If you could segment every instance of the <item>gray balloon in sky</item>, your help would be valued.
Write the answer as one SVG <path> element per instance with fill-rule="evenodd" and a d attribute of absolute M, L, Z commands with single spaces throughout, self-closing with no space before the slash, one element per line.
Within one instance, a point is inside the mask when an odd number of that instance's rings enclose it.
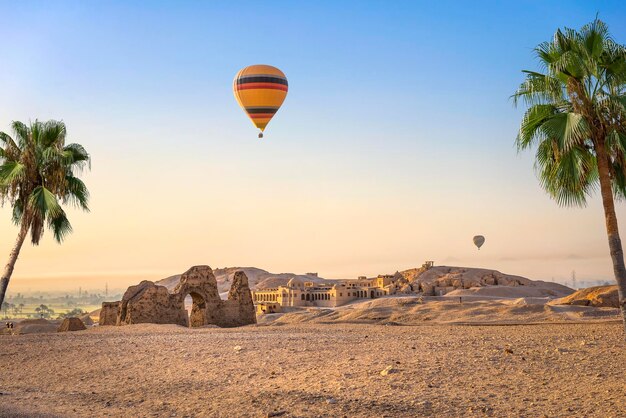
<path fill-rule="evenodd" d="M 473 242 L 477 247 L 480 251 L 481 246 L 483 245 L 485 241 L 485 237 L 481 235 L 478 235 L 473 237 Z"/>

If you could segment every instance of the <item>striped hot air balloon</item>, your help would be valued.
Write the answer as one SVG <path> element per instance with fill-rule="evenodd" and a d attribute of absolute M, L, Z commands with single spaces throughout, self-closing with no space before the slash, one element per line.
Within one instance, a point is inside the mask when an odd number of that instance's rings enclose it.
<path fill-rule="evenodd" d="M 244 68 L 237 73 L 233 83 L 233 89 L 235 97 L 239 104 L 249 116 L 255 126 L 260 129 L 259 138 L 263 138 L 263 132 L 269 122 L 281 106 L 287 94 L 288 88 L 288 84 L 287 79 L 283 72 L 273 66 L 265 65 L 253 65 Z"/>

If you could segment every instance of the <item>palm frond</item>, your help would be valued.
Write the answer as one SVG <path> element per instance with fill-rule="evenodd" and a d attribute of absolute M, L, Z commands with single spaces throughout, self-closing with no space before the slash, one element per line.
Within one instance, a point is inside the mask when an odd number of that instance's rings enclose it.
<path fill-rule="evenodd" d="M 91 169 L 91 159 L 89 154 L 83 146 L 79 144 L 72 143 L 67 145 L 63 148 L 63 152 L 64 164 L 73 168 L 77 168 L 80 172 L 86 166 Z"/>
<path fill-rule="evenodd" d="M 25 176 L 26 171 L 26 167 L 22 164 L 18 162 L 12 161 L 7 161 L 0 165 L 0 185 L 8 186 L 17 181 L 22 180 Z"/>
<path fill-rule="evenodd" d="M 66 175 L 67 193 L 64 197 L 64 202 L 69 202 L 81 208 L 86 211 L 89 211 L 88 203 L 89 197 L 89 192 L 86 186 L 83 181 L 72 175 Z"/>
<path fill-rule="evenodd" d="M 541 125 L 541 129 L 544 133 L 545 137 L 555 138 L 559 149 L 564 152 L 568 152 L 572 148 L 582 145 L 589 137 L 589 130 L 584 116 L 571 112 L 565 113 L 557 113 L 545 119 Z"/>
<path fill-rule="evenodd" d="M 3 151 L 3 157 L 1 158 L 13 160 L 18 160 L 21 153 L 21 150 L 15 142 L 12 137 L 7 134 L 3 132 L 0 132 L 0 145 Z"/>
<path fill-rule="evenodd" d="M 594 155 L 587 148 L 577 147 L 563 153 L 559 151 L 554 141 L 543 141 L 538 148 L 536 156 L 536 167 L 541 185 L 560 206 L 585 206 L 588 197 L 597 187 L 598 174 Z"/>
<path fill-rule="evenodd" d="M 14 121 L 11 125 L 16 137 L 17 143 L 19 148 L 23 150 L 29 146 L 34 146 L 32 139 L 32 132 L 36 130 L 35 126 L 37 122 L 35 122 L 35 125 L 31 125 L 31 129 L 23 123 L 18 121 Z"/>
<path fill-rule="evenodd" d="M 53 217 L 57 216 L 63 211 L 55 195 L 48 189 L 42 186 L 38 186 L 33 191 L 29 197 L 29 208 L 33 213 L 38 214 L 44 219 L 48 216 Z"/>
<path fill-rule="evenodd" d="M 545 139 L 541 126 L 545 123 L 545 121 L 557 113 L 555 106 L 550 104 L 538 104 L 530 107 L 525 113 L 517 136 L 516 143 L 518 150 L 523 150 L 530 147 L 536 142 Z"/>
<path fill-rule="evenodd" d="M 66 236 L 70 234 L 73 230 L 71 225 L 64 211 L 60 211 L 62 212 L 56 216 L 48 218 L 48 226 L 52 229 L 54 238 L 58 243 L 62 243 Z"/>
<path fill-rule="evenodd" d="M 512 96 L 514 105 L 517 106 L 520 100 L 523 100 L 527 106 L 531 106 L 541 104 L 549 104 L 564 101 L 564 91 L 562 85 L 558 79 L 548 75 L 525 70 L 522 72 L 526 73 L 526 79 Z"/>
<path fill-rule="evenodd" d="M 65 124 L 61 121 L 50 120 L 42 124 L 42 128 L 40 134 L 37 139 L 38 143 L 44 148 L 50 147 L 54 145 L 59 148 L 63 147 L 65 143 L 66 129 Z"/>

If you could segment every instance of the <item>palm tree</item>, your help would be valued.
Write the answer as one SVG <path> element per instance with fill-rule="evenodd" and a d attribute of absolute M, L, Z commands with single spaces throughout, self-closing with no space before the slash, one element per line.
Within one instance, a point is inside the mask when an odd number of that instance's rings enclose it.
<path fill-rule="evenodd" d="M 66 134 L 66 127 L 63 122 L 51 120 L 46 122 L 35 121 L 28 126 L 21 122 L 13 122 L 12 127 L 15 139 L 4 132 L 0 132 L 0 203 L 9 203 L 12 208 L 12 218 L 14 223 L 19 226 L 18 236 L 0 280 L 0 304 L 4 299 L 7 288 L 23 243 L 29 231 L 32 245 L 39 245 L 46 224 L 52 231 L 55 239 L 59 243 L 73 230 L 61 205 L 68 203 L 88 211 L 88 191 L 85 185 L 77 176 L 90 162 L 90 156 L 80 144 L 65 144 Z"/>
<path fill-rule="evenodd" d="M 599 188 L 604 208 L 609 248 L 619 292 L 620 305 L 626 328 L 626 271 L 615 209 L 615 200 L 626 198 L 626 47 L 615 42 L 610 36 L 607 25 L 596 18 L 593 22 L 584 26 L 578 31 L 571 29 L 558 30 L 551 41 L 542 43 L 534 49 L 543 72 L 525 71 L 526 78 L 512 97 L 516 105 L 522 100 L 528 107 L 522 121 L 516 141 L 519 151 L 536 146 L 536 168 L 541 185 L 560 206 L 585 206 L 588 198 Z"/>

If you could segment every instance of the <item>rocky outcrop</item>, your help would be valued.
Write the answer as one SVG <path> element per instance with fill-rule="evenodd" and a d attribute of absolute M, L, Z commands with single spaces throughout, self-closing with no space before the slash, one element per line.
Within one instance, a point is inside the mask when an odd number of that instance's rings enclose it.
<path fill-rule="evenodd" d="M 86 314 L 80 317 L 81 321 L 86 325 L 84 326 L 90 326 L 94 325 L 94 322 L 89 314 Z"/>
<path fill-rule="evenodd" d="M 116 325 L 120 303 L 118 300 L 114 302 L 103 302 L 99 317 L 99 326 L 107 325 L 111 326 L 112 325 Z"/>
<path fill-rule="evenodd" d="M 246 275 L 241 270 L 235 273 L 228 300 L 224 301 L 220 298 L 215 277 L 209 266 L 196 266 L 191 268 L 181 276 L 177 284 L 170 293 L 166 287 L 149 281 L 143 281 L 138 285 L 129 287 L 117 307 L 115 325 L 122 325 L 144 323 L 173 324 L 196 327 L 208 325 L 216 325 L 222 327 L 232 327 L 256 323 L 256 319 L 253 302 Z M 100 318 L 107 324 L 110 320 L 110 312 L 104 312 L 115 308 L 107 302 L 108 306 L 103 305 Z M 185 299 L 188 295 L 192 297 L 192 307 L 189 315 L 185 306 Z"/>
<path fill-rule="evenodd" d="M 551 304 L 558 305 L 576 305 L 585 306 L 604 307 L 619 308 L 619 302 L 618 287 L 615 285 L 611 286 L 600 286 L 587 288 L 579 290 L 568 296 L 552 301 Z"/>
<path fill-rule="evenodd" d="M 544 288 L 546 297 L 560 297 L 570 294 L 573 290 L 560 284 L 535 281 L 519 276 L 507 275 L 495 270 L 472 268 L 437 266 L 430 268 L 420 268 L 408 270 L 399 273 L 400 277 L 393 282 L 398 293 L 418 293 L 426 295 L 443 295 L 455 290 L 471 289 L 479 287 L 498 286 L 515 287 L 519 286 L 538 287 Z"/>
<path fill-rule="evenodd" d="M 75 331 L 86 330 L 86 327 L 80 318 L 74 317 L 65 318 L 59 327 L 57 332 L 62 332 Z"/>

